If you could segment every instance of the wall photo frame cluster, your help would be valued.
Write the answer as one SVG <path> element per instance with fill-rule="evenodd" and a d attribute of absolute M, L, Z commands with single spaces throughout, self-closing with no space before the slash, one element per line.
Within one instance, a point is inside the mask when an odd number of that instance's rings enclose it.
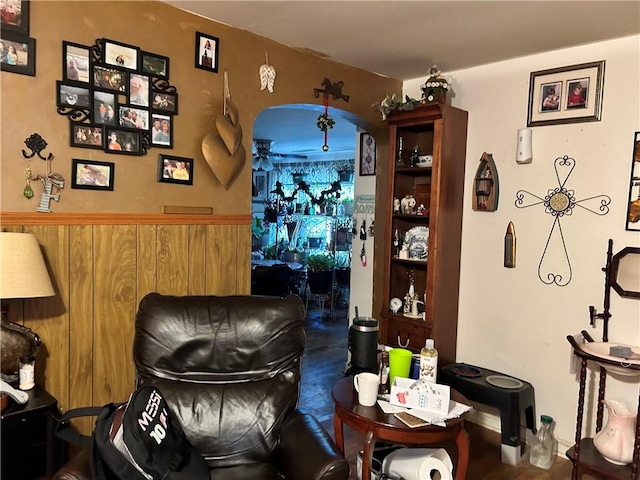
<path fill-rule="evenodd" d="M 29 0 L 3 0 L 0 5 L 0 70 L 24 75 L 35 76 L 36 43 L 35 39 L 29 37 L 30 4 Z"/>
<path fill-rule="evenodd" d="M 62 41 L 62 80 L 56 82 L 56 102 L 58 114 L 68 116 L 70 123 L 70 145 L 74 147 L 101 149 L 106 153 L 130 155 L 145 155 L 150 147 L 173 148 L 173 136 L 174 118 L 178 113 L 178 91 L 169 82 L 170 59 L 166 56 L 141 50 L 139 47 L 100 37 L 93 46 L 89 46 L 66 41 Z"/>

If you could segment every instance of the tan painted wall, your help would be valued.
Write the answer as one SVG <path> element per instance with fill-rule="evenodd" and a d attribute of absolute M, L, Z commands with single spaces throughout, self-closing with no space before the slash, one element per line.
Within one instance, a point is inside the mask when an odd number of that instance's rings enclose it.
<path fill-rule="evenodd" d="M 211 173 L 200 151 L 201 139 L 212 130 L 214 117 L 223 113 L 223 70 L 228 69 L 231 95 L 240 113 L 245 149 L 250 152 L 253 120 L 262 109 L 273 105 L 295 103 L 322 104 L 313 94 L 325 76 L 334 81 L 344 80 L 343 93 L 350 95 L 350 103 L 331 101 L 331 105 L 359 116 L 365 129 L 377 138 L 379 169 L 384 172 L 388 138 L 387 128 L 372 105 L 389 93 L 401 91 L 401 82 L 317 58 L 247 33 L 188 14 L 160 2 L 69 2 L 32 1 L 30 33 L 37 41 L 36 77 L 1 72 L 0 223 L 3 229 L 35 233 L 41 243 L 56 290 L 55 298 L 11 302 L 10 320 L 24 324 L 39 333 L 44 345 L 38 357 L 37 380 L 58 399 L 62 409 L 125 400 L 133 387 L 133 368 L 130 351 L 134 315 L 139 299 L 152 289 L 167 294 L 248 294 L 250 277 L 251 165 L 247 159 L 237 180 L 225 189 Z M 69 147 L 69 119 L 56 113 L 56 81 L 62 78 L 62 40 L 91 46 L 100 36 L 170 57 L 170 81 L 179 91 L 179 114 L 174 121 L 174 149 L 152 149 L 143 157 L 107 154 L 102 151 Z M 49 143 L 45 153 L 53 153 L 52 171 L 62 174 L 67 181 L 59 202 L 52 202 L 52 214 L 35 213 L 42 190 L 34 183 L 35 198 L 28 200 L 23 197 L 25 162 L 22 158 L 23 141 L 36 131 Z M 116 162 L 114 192 L 70 189 L 72 158 Z M 156 182 L 158 152 L 195 158 L 193 187 Z M 194 68 L 195 31 L 220 37 L 220 69 L 218 75 Z M 265 52 L 277 70 L 275 94 L 259 91 L 258 68 L 264 61 Z M 162 215 L 162 205 L 212 206 L 215 215 Z M 30 162 L 34 174 L 46 172 L 45 163 L 37 159 Z M 87 433 L 91 427 L 88 422 L 78 426 Z"/>
<path fill-rule="evenodd" d="M 51 204 L 54 212 L 136 212 L 159 213 L 165 205 L 212 206 L 215 213 L 250 213 L 251 166 L 248 158 L 235 182 L 225 189 L 209 170 L 201 152 L 201 139 L 213 129 L 215 116 L 223 114 L 223 70 L 228 70 L 231 97 L 239 109 L 245 150 L 250 153 L 253 122 L 258 113 L 268 106 L 292 103 L 321 104 L 322 98 L 314 98 L 313 89 L 320 87 L 325 76 L 334 81 L 344 80 L 343 92 L 351 97 L 349 102 L 331 100 L 330 105 L 358 115 L 367 130 L 379 137 L 378 148 L 385 148 L 386 127 L 372 105 L 389 93 L 401 91 L 401 82 L 309 55 L 255 35 L 204 19 L 159 2 L 77 2 L 33 1 L 31 7 L 30 33 L 37 41 L 36 77 L 1 72 L 2 128 L 0 198 L 2 212 L 32 212 L 37 206 L 40 194 L 39 185 L 34 186 L 35 197 L 28 202 L 22 195 L 26 165 L 22 158 L 23 141 L 33 132 L 39 132 L 49 144 L 47 151 L 55 155 L 51 170 L 62 174 L 67 181 L 59 203 Z M 101 36 L 170 57 L 170 83 L 176 87 L 179 95 L 179 114 L 174 121 L 174 149 L 153 148 L 143 157 L 107 154 L 98 150 L 69 147 L 69 120 L 64 116 L 57 114 L 55 100 L 56 80 L 62 80 L 62 40 L 90 46 Z M 116 162 L 115 189 L 112 193 L 70 189 L 71 158 Z M 193 188 L 156 182 L 158 153 L 195 158 Z M 219 72 L 215 74 L 193 67 L 196 30 L 220 38 Z M 259 90 L 258 68 L 265 60 L 265 52 L 277 72 L 274 94 Z M 35 174 L 45 171 L 44 162 L 33 160 L 30 165 Z"/>

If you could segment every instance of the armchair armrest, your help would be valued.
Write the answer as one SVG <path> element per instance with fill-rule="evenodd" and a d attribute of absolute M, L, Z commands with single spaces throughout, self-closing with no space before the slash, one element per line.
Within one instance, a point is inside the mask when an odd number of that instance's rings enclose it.
<path fill-rule="evenodd" d="M 64 465 L 55 474 L 50 480 L 92 480 L 90 461 L 90 451 L 87 449 L 82 449 L 76 454 Z"/>
<path fill-rule="evenodd" d="M 349 463 L 339 451 L 330 436 L 313 416 L 295 410 L 285 421 L 281 429 L 278 452 L 280 469 L 287 480 L 347 480 L 350 472 Z"/>

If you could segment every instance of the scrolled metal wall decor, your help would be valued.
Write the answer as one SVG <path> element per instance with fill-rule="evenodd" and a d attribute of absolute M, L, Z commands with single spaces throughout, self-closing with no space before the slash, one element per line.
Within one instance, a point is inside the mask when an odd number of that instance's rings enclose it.
<path fill-rule="evenodd" d="M 566 286 L 572 279 L 572 269 L 563 234 L 560 219 L 565 216 L 572 216 L 574 208 L 578 207 L 600 216 L 606 215 L 609 211 L 611 199 L 608 195 L 597 195 L 578 200 L 576 199 L 574 190 L 566 189 L 566 184 L 576 165 L 576 160 L 565 155 L 554 160 L 554 167 L 558 186 L 547 190 L 546 196 L 542 197 L 525 190 L 520 190 L 516 192 L 515 206 L 520 209 L 542 204 L 545 209 L 545 213 L 552 215 L 554 219 L 538 266 L 538 276 L 543 283 L 550 285 Z M 566 262 L 565 268 L 567 272 L 566 276 L 561 273 L 556 273 L 551 270 L 543 273 L 545 258 L 549 252 L 549 248 L 554 236 L 555 231 L 562 245 L 564 258 Z M 589 201 L 598 205 L 596 210 L 585 205 Z"/>

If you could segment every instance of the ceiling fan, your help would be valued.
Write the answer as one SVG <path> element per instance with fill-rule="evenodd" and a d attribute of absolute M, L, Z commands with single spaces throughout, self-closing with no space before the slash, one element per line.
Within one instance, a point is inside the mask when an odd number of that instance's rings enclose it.
<path fill-rule="evenodd" d="M 273 163 L 273 159 L 282 158 L 307 159 L 307 155 L 295 154 L 289 154 L 273 152 L 271 149 L 274 142 L 273 140 L 265 139 L 253 139 L 255 149 L 253 153 L 252 164 L 252 169 L 257 170 L 270 171 L 274 168 Z"/>

